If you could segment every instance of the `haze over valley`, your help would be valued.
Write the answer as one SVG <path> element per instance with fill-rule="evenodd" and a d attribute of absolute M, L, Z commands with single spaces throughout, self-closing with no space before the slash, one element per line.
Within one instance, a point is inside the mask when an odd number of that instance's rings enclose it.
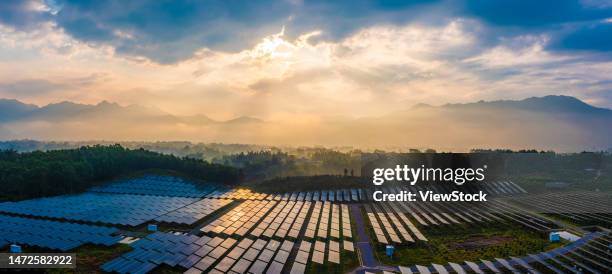
<path fill-rule="evenodd" d="M 439 106 L 419 104 L 380 116 L 368 116 L 359 118 L 337 117 L 325 117 L 315 120 L 264 120 L 256 117 L 242 116 L 227 120 L 214 120 L 204 114 L 189 116 L 174 115 L 157 109 L 133 105 L 125 106 L 104 101 L 95 105 L 79 104 L 67 102 L 38 106 L 14 100 L 0 100 L 0 139 L 30 139 L 75 141 L 92 140 L 143 141 L 166 141 L 183 140 L 197 142 L 210 142 L 316 146 L 351 146 L 369 148 L 410 147 L 432 148 L 449 151 L 465 151 L 475 148 L 502 148 L 519 149 L 530 148 L 561 151 L 604 150 L 612 147 L 612 110 L 594 107 L 572 97 L 564 96 L 529 97 L 519 101 L 482 101 L 464 104 L 447 104 Z"/>

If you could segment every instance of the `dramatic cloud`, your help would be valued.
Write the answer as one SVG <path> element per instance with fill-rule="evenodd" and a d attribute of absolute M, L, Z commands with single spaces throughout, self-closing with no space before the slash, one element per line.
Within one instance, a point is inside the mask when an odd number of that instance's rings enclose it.
<path fill-rule="evenodd" d="M 271 119 L 300 119 L 311 121 L 333 116 L 354 116 L 382 115 L 391 111 L 405 109 L 417 103 L 469 102 L 484 99 L 513 99 L 550 94 L 570 95 L 603 107 L 612 107 L 610 73 L 612 68 L 610 32 L 612 7 L 603 1 L 359 1 L 132 1 L 1 1 L 0 6 L 0 97 L 16 98 L 39 104 L 68 100 L 86 103 L 95 103 L 105 100 L 159 107 L 167 112 L 187 115 L 199 113 L 222 119 L 248 115 Z"/>

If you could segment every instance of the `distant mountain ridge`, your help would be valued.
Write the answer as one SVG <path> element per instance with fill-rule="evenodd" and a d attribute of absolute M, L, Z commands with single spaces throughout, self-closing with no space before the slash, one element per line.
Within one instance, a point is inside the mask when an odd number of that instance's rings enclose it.
<path fill-rule="evenodd" d="M 244 123 L 263 122 L 262 120 L 252 117 L 242 116 L 225 121 L 218 121 L 201 114 L 192 116 L 175 116 L 157 109 L 134 105 L 122 106 L 113 102 L 103 101 L 95 105 L 87 104 L 82 104 L 65 101 L 49 104 L 41 107 L 31 104 L 27 104 L 14 99 L 0 99 L 0 123 L 5 123 L 25 121 L 63 121 L 86 118 L 94 119 L 111 118 L 126 118 L 144 120 L 155 120 L 169 122 L 208 123 Z"/>
<path fill-rule="evenodd" d="M 604 108 L 599 108 L 588 104 L 574 97 L 559 95 L 549 95 L 542 97 L 532 97 L 521 100 L 509 100 L 487 101 L 481 101 L 472 103 L 458 104 L 448 104 L 441 106 L 445 108 L 479 108 L 486 107 L 500 109 L 507 109 L 524 110 L 538 112 L 561 112 L 584 113 L 607 113 L 612 114 L 612 110 Z"/>
<path fill-rule="evenodd" d="M 604 150 L 612 147 L 612 110 L 593 106 L 573 97 L 552 95 L 518 100 L 482 101 L 470 103 L 434 106 L 422 104 L 381 116 L 353 118 L 343 116 L 323 117 L 317 122 L 286 119 L 282 120 L 267 121 L 247 116 L 242 116 L 223 121 L 214 120 L 203 114 L 188 116 L 176 116 L 157 109 L 134 105 L 125 106 L 105 101 L 92 105 L 63 102 L 46 105 L 41 107 L 9 99 L 0 99 L 0 139 L 31 139 L 72 141 L 95 140 L 142 141 L 171 141 L 182 140 L 198 142 L 241 143 L 293 146 L 312 145 L 382 147 L 422 147 L 450 151 L 465 151 L 473 148 L 548 149 L 559 151 Z"/>

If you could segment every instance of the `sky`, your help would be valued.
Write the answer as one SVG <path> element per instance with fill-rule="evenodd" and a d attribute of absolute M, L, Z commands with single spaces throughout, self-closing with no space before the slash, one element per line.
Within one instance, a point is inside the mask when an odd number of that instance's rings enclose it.
<path fill-rule="evenodd" d="M 612 0 L 554 1 L 490 0 L 410 1 L 305 1 L 297 0 L 275 1 L 165 1 L 136 1 L 4 0 L 0 2 L 0 98 L 11 98 L 40 105 L 64 101 L 93 104 L 106 100 L 124 105 L 137 104 L 179 115 L 203 114 L 215 119 L 229 119 L 240 116 L 251 116 L 271 120 L 316 120 L 325 117 L 353 117 L 378 116 L 422 103 L 437 105 L 485 100 L 516 99 L 553 94 L 573 96 L 596 106 L 612 108 Z"/>

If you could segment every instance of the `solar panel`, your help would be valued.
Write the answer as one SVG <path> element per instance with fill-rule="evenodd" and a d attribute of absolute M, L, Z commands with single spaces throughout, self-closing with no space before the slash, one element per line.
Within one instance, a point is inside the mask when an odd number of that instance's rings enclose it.
<path fill-rule="evenodd" d="M 329 242 L 329 250 L 338 252 L 340 251 L 339 242 L 338 242 L 331 240 Z"/>
<path fill-rule="evenodd" d="M 294 245 L 294 243 L 288 240 L 286 240 L 282 243 L 281 250 L 283 250 L 289 252 L 290 252 Z"/>
<path fill-rule="evenodd" d="M 510 257 L 511 259 L 517 263 L 522 267 L 529 271 L 534 273 L 539 274 L 535 269 L 528 264 L 522 259 L 514 257 Z"/>
<path fill-rule="evenodd" d="M 315 247 L 314 248 L 316 251 L 323 252 L 325 251 L 325 245 L 327 245 L 323 242 L 317 240 L 315 243 Z"/>
<path fill-rule="evenodd" d="M 449 273 L 446 268 L 442 265 L 438 264 L 432 264 L 432 267 L 436 270 L 438 274 L 447 274 Z"/>
<path fill-rule="evenodd" d="M 481 260 L 487 268 L 488 268 L 492 271 L 496 273 L 500 273 L 502 272 L 498 270 L 500 269 L 497 269 L 492 262 L 487 260 L 482 260 L 481 258 Z"/>
<path fill-rule="evenodd" d="M 212 192 L 216 188 L 209 184 L 205 185 L 199 184 L 176 177 L 164 176 L 144 176 L 139 178 L 118 180 L 102 186 L 96 187 L 90 189 L 91 192 L 126 194 L 150 195 L 157 196 L 162 196 L 185 197 L 198 198 Z"/>
<path fill-rule="evenodd" d="M 469 261 L 465 261 L 466 265 L 473 271 L 479 274 L 484 274 L 484 273 L 477 264 Z"/>
<path fill-rule="evenodd" d="M 413 274 L 412 270 L 408 267 L 403 266 L 399 266 L 400 273 L 403 274 Z"/>
<path fill-rule="evenodd" d="M 460 265 L 455 263 L 449 262 L 449 265 L 453 270 L 454 271 L 458 274 L 465 274 L 466 272 Z"/>
<path fill-rule="evenodd" d="M 179 197 L 150 196 L 123 194 L 91 193 L 83 193 L 75 195 L 66 195 L 13 202 L 0 203 L 0 212 L 5 212 L 17 214 L 92 222 L 99 222 L 113 224 L 118 224 L 132 226 L 136 226 L 199 200 L 199 199 Z"/>
<path fill-rule="evenodd" d="M 514 273 L 520 273 L 513 267 L 512 267 L 508 261 L 504 259 L 498 258 L 494 259 L 507 269 Z"/>
<path fill-rule="evenodd" d="M 416 267 L 419 273 L 422 274 L 429 274 L 431 273 L 428 268 L 428 267 L 423 266 L 419 265 L 416 265 Z"/>
<path fill-rule="evenodd" d="M 257 260 L 251 267 L 249 270 L 249 273 L 258 274 L 259 274 L 263 273 L 267 265 L 267 263 L 259 260 Z"/>
<path fill-rule="evenodd" d="M 312 258 L 311 260 L 316 263 L 323 264 L 324 262 L 324 253 L 319 251 L 316 251 L 316 249 L 313 253 Z"/>
<path fill-rule="evenodd" d="M 211 251 L 208 255 L 209 256 L 216 259 L 221 258 L 221 257 L 228 249 L 224 247 L 220 246 L 217 247 Z"/>
<path fill-rule="evenodd" d="M 201 200 L 177 209 L 156 218 L 157 221 L 162 222 L 182 224 L 190 225 L 209 215 L 213 213 L 217 210 L 231 203 L 231 200 L 217 199 L 203 199 Z"/>
<path fill-rule="evenodd" d="M 284 263 L 276 262 L 277 261 L 270 263 L 270 266 L 266 272 L 268 274 L 280 274 L 284 266 Z"/>
<path fill-rule="evenodd" d="M 260 250 L 253 247 L 251 247 L 243 256 L 242 258 L 248 260 L 252 262 L 253 261 L 257 258 L 257 254 L 258 255 Z"/>
<path fill-rule="evenodd" d="M 111 235 L 119 230 L 115 228 L 71 223 L 45 220 L 41 220 L 19 217 L 0 215 L 0 246 L 10 243 L 17 243 L 26 245 L 43 247 L 65 251 L 72 249 L 86 243 L 97 244 L 108 246 L 112 245 L 121 240 L 120 236 Z"/>
<path fill-rule="evenodd" d="M 312 245 L 313 244 L 307 241 L 302 241 L 300 244 L 299 250 L 310 251 Z"/>
<path fill-rule="evenodd" d="M 333 251 L 330 250 L 328 254 L 328 261 L 329 261 L 333 263 L 340 264 L 340 256 L 339 252 Z"/>
<path fill-rule="evenodd" d="M 235 259 L 239 259 L 246 250 L 245 249 L 240 247 L 237 247 L 235 248 L 227 254 L 227 257 Z"/>
<path fill-rule="evenodd" d="M 235 262 L 236 260 L 232 258 L 228 257 L 224 257 L 215 267 L 215 268 L 223 273 L 226 273 L 232 266 Z"/>
<path fill-rule="evenodd" d="M 275 261 L 280 262 L 284 264 L 287 260 L 289 256 L 289 252 L 288 251 L 280 250 L 276 255 L 274 258 Z"/>
<path fill-rule="evenodd" d="M 305 264 L 307 263 L 309 255 L 309 251 L 300 250 L 296 256 L 295 261 L 298 262 Z"/>
<path fill-rule="evenodd" d="M 217 259 L 208 256 L 206 257 L 205 257 L 197 263 L 194 266 L 202 271 L 204 271 L 211 267 Z"/>
<path fill-rule="evenodd" d="M 265 261 L 263 262 L 269 263 L 271 260 L 274 254 L 274 251 L 266 249 L 267 250 L 262 251 L 258 258 L 258 260 Z"/>
<path fill-rule="evenodd" d="M 344 239 L 343 245 L 344 249 L 348 251 L 354 252 L 354 246 L 352 242 L 345 240 Z"/>
<path fill-rule="evenodd" d="M 243 258 L 238 261 L 231 270 L 238 273 L 245 273 L 247 270 L 251 263 L 251 262 Z"/>
<path fill-rule="evenodd" d="M 299 262 L 295 262 L 292 267 L 290 273 L 291 274 L 301 274 L 305 273 L 306 265 Z"/>

